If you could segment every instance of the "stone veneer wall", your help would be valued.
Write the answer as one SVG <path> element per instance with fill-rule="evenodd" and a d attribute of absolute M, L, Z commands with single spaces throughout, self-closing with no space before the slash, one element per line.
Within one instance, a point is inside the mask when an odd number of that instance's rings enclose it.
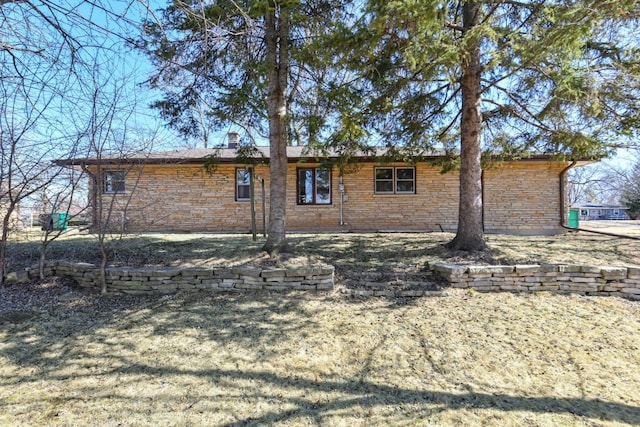
<path fill-rule="evenodd" d="M 334 280 L 334 267 L 325 265 L 290 268 L 268 268 L 246 267 L 223 268 L 213 267 L 193 267 L 175 268 L 171 267 L 149 268 L 107 267 L 106 271 L 107 289 L 109 293 L 136 294 L 148 294 L 171 293 L 179 291 L 218 291 L 229 292 L 245 290 L 265 290 L 276 291 L 299 290 L 329 290 L 333 288 Z M 63 262 L 48 262 L 45 268 L 45 276 L 71 277 L 80 287 L 100 289 L 100 268 L 92 264 Z M 35 266 L 24 272 L 25 278 L 38 278 L 38 268 Z M 18 276 L 14 278 L 8 275 L 8 279 L 21 280 Z"/>
<path fill-rule="evenodd" d="M 343 181 L 345 191 L 342 206 L 342 226 L 338 168 L 332 170 L 331 189 L 332 203 L 324 205 L 299 205 L 296 200 L 297 168 L 317 167 L 319 163 L 289 163 L 287 167 L 287 230 L 316 232 L 365 231 L 455 231 L 457 226 L 459 176 L 457 172 L 441 174 L 439 168 L 424 162 L 416 163 L 415 194 L 376 194 L 374 190 L 376 162 L 362 162 L 354 172 L 344 174 Z M 244 165 L 219 165 L 214 174 L 209 175 L 201 165 L 175 164 L 149 164 L 127 170 L 126 193 L 102 194 L 103 206 L 112 208 L 111 219 L 118 228 L 122 222 L 128 231 L 207 231 L 248 232 L 251 223 L 250 204 L 246 201 L 237 201 L 235 197 L 235 169 Z M 489 233 L 538 234 L 557 234 L 562 232 L 560 213 L 559 175 L 568 162 L 519 161 L 501 163 L 484 171 L 485 231 Z M 269 204 L 269 171 L 267 166 L 257 166 L 256 173 L 265 178 L 267 211 Z M 261 190 L 258 184 L 256 191 L 256 213 L 259 225 L 262 217 Z M 408 166 L 403 163 L 389 163 L 383 167 Z"/>
<path fill-rule="evenodd" d="M 469 288 L 481 291 L 523 291 L 527 292 L 544 291 L 549 291 L 561 293 L 575 293 L 585 295 L 610 296 L 617 296 L 636 300 L 640 300 L 640 267 L 598 267 L 574 265 L 555 265 L 551 264 L 533 265 L 488 266 L 455 265 L 438 263 L 431 266 L 432 270 L 443 277 L 455 288 Z"/>

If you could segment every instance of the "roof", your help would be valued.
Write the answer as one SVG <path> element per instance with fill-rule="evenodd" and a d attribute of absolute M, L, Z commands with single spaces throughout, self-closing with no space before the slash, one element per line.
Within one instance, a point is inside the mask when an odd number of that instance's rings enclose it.
<path fill-rule="evenodd" d="M 586 204 L 575 204 L 571 206 L 572 208 L 589 209 L 607 209 L 624 210 L 628 210 L 628 207 L 619 205 L 597 204 L 588 203 Z"/>
<path fill-rule="evenodd" d="M 146 153 L 135 153 L 130 155 L 79 158 L 63 159 L 56 160 L 54 163 L 60 166 L 109 164 L 202 164 L 209 158 L 216 158 L 217 163 L 228 164 L 235 164 L 244 163 L 238 160 L 238 149 L 217 147 L 196 149 L 166 151 Z M 287 151 L 287 159 L 291 163 L 307 160 L 315 161 L 340 157 L 338 152 L 334 150 L 315 150 L 306 146 L 288 146 Z M 362 161 L 373 161 L 377 158 L 383 157 L 389 153 L 389 147 L 375 147 L 367 152 L 361 151 L 354 154 L 350 158 Z M 436 160 L 446 157 L 446 153 L 441 150 L 433 150 L 420 153 L 415 153 L 415 157 L 425 160 Z M 270 155 L 268 146 L 253 146 L 255 151 L 253 157 L 268 159 Z M 521 160 L 539 160 L 548 161 L 552 159 L 550 155 L 536 153 Z M 586 163 L 583 159 L 580 163 Z"/>

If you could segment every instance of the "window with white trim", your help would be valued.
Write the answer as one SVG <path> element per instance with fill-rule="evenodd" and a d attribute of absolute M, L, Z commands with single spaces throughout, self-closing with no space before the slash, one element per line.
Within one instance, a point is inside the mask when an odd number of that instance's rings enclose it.
<path fill-rule="evenodd" d="M 248 169 L 242 168 L 236 168 L 236 201 L 250 201 L 250 174 Z"/>
<path fill-rule="evenodd" d="M 331 204 L 331 170 L 323 168 L 299 168 L 297 171 L 297 204 L 301 205 L 316 204 L 316 205 Z"/>
<path fill-rule="evenodd" d="M 121 193 L 125 191 L 125 175 L 126 175 L 124 171 L 105 171 L 103 174 L 103 189 L 104 193 Z"/>
<path fill-rule="evenodd" d="M 375 183 L 374 192 L 377 194 L 415 194 L 415 167 L 377 167 L 374 172 L 375 176 Z"/>

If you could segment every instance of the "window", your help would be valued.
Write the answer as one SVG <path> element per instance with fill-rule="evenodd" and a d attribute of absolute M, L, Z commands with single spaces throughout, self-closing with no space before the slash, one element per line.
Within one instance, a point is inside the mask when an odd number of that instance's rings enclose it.
<path fill-rule="evenodd" d="M 375 169 L 375 194 L 415 194 L 415 168 L 411 167 L 380 167 Z"/>
<path fill-rule="evenodd" d="M 588 211 L 585 209 L 581 209 L 580 211 L 580 215 L 583 216 L 588 216 Z"/>
<path fill-rule="evenodd" d="M 297 203 L 301 205 L 308 204 L 331 204 L 331 170 L 327 169 L 313 168 L 301 168 L 297 170 Z"/>
<path fill-rule="evenodd" d="M 250 174 L 248 169 L 240 168 L 236 168 L 236 201 L 250 201 Z"/>
<path fill-rule="evenodd" d="M 104 171 L 104 193 L 120 193 L 125 191 L 125 171 Z"/>

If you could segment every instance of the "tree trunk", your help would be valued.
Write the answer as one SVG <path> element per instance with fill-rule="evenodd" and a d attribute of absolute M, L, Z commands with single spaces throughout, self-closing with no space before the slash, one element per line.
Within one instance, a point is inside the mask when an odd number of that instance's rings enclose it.
<path fill-rule="evenodd" d="M 457 233 L 454 239 L 446 245 L 451 249 L 470 251 L 481 251 L 487 249 L 483 234 L 482 197 L 481 133 L 482 127 L 481 102 L 481 83 L 480 38 L 468 39 L 465 36 L 464 40 L 467 44 L 467 50 L 462 66 L 461 88 L 462 98 L 461 131 L 459 208 Z M 465 35 L 478 24 L 480 8 L 479 4 L 474 2 L 466 2 L 463 7 L 463 24 Z"/>
<path fill-rule="evenodd" d="M 4 216 L 2 223 L 2 235 L 0 241 L 0 288 L 3 288 L 5 284 L 6 264 L 7 245 L 8 235 L 8 216 Z"/>
<path fill-rule="evenodd" d="M 106 267 L 108 260 L 108 254 L 107 254 L 103 252 L 101 261 L 100 266 L 100 278 L 101 290 L 101 294 L 106 294 L 107 292 L 106 271 Z"/>
<path fill-rule="evenodd" d="M 13 200 L 13 198 L 9 196 L 10 201 L 6 211 L 2 219 L 2 230 L 0 240 L 0 288 L 3 288 L 5 284 L 6 266 L 7 247 L 9 234 L 9 225 L 11 221 L 11 216 L 15 210 L 16 204 Z"/>
<path fill-rule="evenodd" d="M 38 264 L 39 276 L 40 280 L 45 280 L 46 278 L 44 272 L 46 256 L 46 253 L 47 245 L 45 241 L 41 246 L 40 249 L 39 260 Z M 45 231 L 45 239 L 48 237 L 47 235 L 49 233 Z"/>
<path fill-rule="evenodd" d="M 286 231 L 286 216 L 287 146 L 287 109 L 286 96 L 288 84 L 289 12 L 281 6 L 271 4 L 265 15 L 266 62 L 269 68 L 268 77 L 268 110 L 270 153 L 270 206 L 268 228 L 268 236 L 264 249 L 272 256 L 287 250 Z"/>

